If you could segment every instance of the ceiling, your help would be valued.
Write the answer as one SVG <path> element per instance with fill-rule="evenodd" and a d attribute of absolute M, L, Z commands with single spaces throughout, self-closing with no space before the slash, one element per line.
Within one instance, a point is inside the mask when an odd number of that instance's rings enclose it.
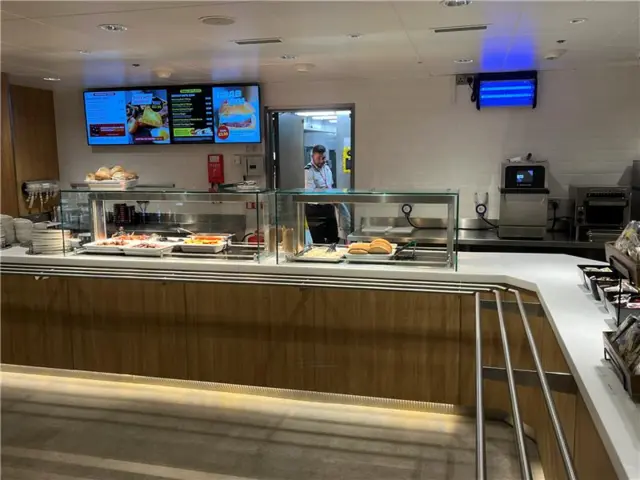
<path fill-rule="evenodd" d="M 223 81 L 250 81 L 273 82 L 301 79 L 344 79 L 420 77 L 482 71 L 537 69 L 576 69 L 599 67 L 640 66 L 640 1 L 561 1 L 498 1 L 478 0 L 466 7 L 446 7 L 435 1 L 406 2 L 398 1 L 277 2 L 264 0 L 251 2 L 73 1 L 1 1 L 1 66 L 17 83 L 53 85 L 42 77 L 60 77 L 55 87 L 80 87 Z M 433 27 L 488 24 L 486 31 L 435 34 Z M 233 39 L 281 37 L 284 43 L 259 46 L 238 46 Z M 206 26 L 197 19 L 211 15 L 233 16 L 235 24 L 228 26 Z M 125 32 L 107 32 L 96 26 L 113 23 L 126 25 Z M 568 50 L 559 60 L 544 60 L 545 54 L 559 48 Z M 296 71 L 296 63 L 310 63 L 315 66 L 305 73 Z M 172 71 L 171 79 L 158 79 L 155 73 L 158 69 Z M 471 64 L 456 64 L 456 59 L 473 59 Z M 585 23 L 571 24 L 573 18 L 587 18 Z M 282 55 L 294 55 L 295 59 L 282 59 Z M 359 34 L 360 38 L 350 38 L 349 34 Z"/>

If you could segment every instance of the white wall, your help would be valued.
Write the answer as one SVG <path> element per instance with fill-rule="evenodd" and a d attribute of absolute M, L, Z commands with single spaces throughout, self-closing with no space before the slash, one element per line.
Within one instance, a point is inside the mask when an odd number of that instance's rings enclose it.
<path fill-rule="evenodd" d="M 540 79 L 539 102 L 536 110 L 502 109 L 477 111 L 469 99 L 469 87 L 454 87 L 451 76 L 393 82 L 370 80 L 272 83 L 264 85 L 265 105 L 276 107 L 328 105 L 355 102 L 355 180 L 357 188 L 407 189 L 458 188 L 461 192 L 461 216 L 473 217 L 473 192 L 490 191 L 491 197 L 490 216 L 497 216 L 500 162 L 505 158 L 530 152 L 550 162 L 552 196 L 566 196 L 566 186 L 571 183 L 616 184 L 633 159 L 640 159 L 640 68 L 632 67 L 606 70 L 551 72 L 542 72 Z M 104 164 L 118 163 L 138 171 L 145 183 L 171 181 L 183 187 L 206 188 L 206 153 L 219 152 L 231 159 L 231 153 L 241 151 L 245 147 L 182 146 L 91 149 L 86 144 L 80 91 L 55 93 L 56 114 L 61 175 L 63 182 L 81 180 L 86 173 Z M 238 176 L 232 164 L 227 171 Z"/>

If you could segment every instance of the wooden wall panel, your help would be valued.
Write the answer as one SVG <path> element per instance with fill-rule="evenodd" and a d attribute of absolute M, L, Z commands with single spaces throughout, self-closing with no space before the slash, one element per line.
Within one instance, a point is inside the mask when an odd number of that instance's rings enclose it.
<path fill-rule="evenodd" d="M 69 278 L 69 308 L 73 342 L 74 368 L 83 370 L 175 378 L 187 378 L 187 362 L 184 284 L 172 282 L 137 281 L 79 278 Z"/>
<path fill-rule="evenodd" d="M 33 276 L 13 275 L 2 275 L 0 288 L 2 296 L 1 321 L 2 363 L 59 368 L 73 368 L 73 361 L 67 298 L 67 284 L 65 279 L 55 277 L 37 280 Z"/>
<path fill-rule="evenodd" d="M 317 333 L 315 356 L 317 365 L 315 371 L 316 389 L 323 391 L 454 404 L 459 403 L 459 336 L 460 296 L 422 293 L 355 290 L 316 289 L 314 300 L 315 326 Z"/>
<path fill-rule="evenodd" d="M 13 142 L 15 162 L 16 183 L 20 215 L 25 215 L 29 213 L 24 197 L 20 192 L 23 181 L 31 180 L 59 179 L 59 168 L 53 95 L 52 91 L 13 85 L 10 87 L 13 125 Z M 38 212 L 39 208 L 33 208 L 32 212 Z"/>
<path fill-rule="evenodd" d="M 1 73 L 1 119 L 0 168 L 1 179 L 0 184 L 0 213 L 10 215 L 15 217 L 19 214 L 16 180 L 11 122 L 11 115 L 10 92 L 8 76 L 6 73 Z"/>
<path fill-rule="evenodd" d="M 298 287 L 280 287 L 256 285 L 186 284 L 186 306 L 188 327 L 189 375 L 190 379 L 248 385 L 303 389 L 309 389 L 313 384 L 312 360 L 314 336 L 312 302 L 312 292 Z"/>
<path fill-rule="evenodd" d="M 187 284 L 186 289 L 190 379 L 241 384 L 452 403 L 458 403 L 459 297 L 401 292 L 386 292 L 361 290 L 311 289 L 293 287 L 204 284 Z"/>
<path fill-rule="evenodd" d="M 614 480 L 618 478 L 612 465 L 608 455 L 593 422 L 582 397 L 578 395 L 576 411 L 575 452 L 576 474 L 580 480 Z"/>

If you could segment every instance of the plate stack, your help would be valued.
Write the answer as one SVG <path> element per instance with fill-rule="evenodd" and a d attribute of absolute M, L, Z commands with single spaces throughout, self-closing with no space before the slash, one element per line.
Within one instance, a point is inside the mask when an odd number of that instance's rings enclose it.
<path fill-rule="evenodd" d="M 8 215 L 0 214 L 0 231 L 5 240 L 7 245 L 13 244 L 16 240 L 15 236 L 14 221 L 13 217 Z"/>
<path fill-rule="evenodd" d="M 29 219 L 15 218 L 13 221 L 17 241 L 22 244 L 30 242 L 32 238 L 33 223 Z"/>
<path fill-rule="evenodd" d="M 50 229 L 34 229 L 32 232 L 32 251 L 36 254 L 55 254 L 62 253 L 65 249 L 69 250 L 69 242 L 71 237 L 70 232 L 63 232 L 62 230 Z"/>
<path fill-rule="evenodd" d="M 0 228 L 0 248 L 4 248 L 7 244 L 4 228 Z"/>

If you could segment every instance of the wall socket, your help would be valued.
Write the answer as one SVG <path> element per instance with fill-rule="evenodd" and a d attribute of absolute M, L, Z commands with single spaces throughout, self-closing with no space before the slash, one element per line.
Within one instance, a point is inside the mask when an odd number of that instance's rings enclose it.
<path fill-rule="evenodd" d="M 474 75 L 466 74 L 457 74 L 455 77 L 457 87 L 458 86 L 465 85 L 469 85 L 469 80 L 470 78 L 472 82 L 474 78 Z"/>

